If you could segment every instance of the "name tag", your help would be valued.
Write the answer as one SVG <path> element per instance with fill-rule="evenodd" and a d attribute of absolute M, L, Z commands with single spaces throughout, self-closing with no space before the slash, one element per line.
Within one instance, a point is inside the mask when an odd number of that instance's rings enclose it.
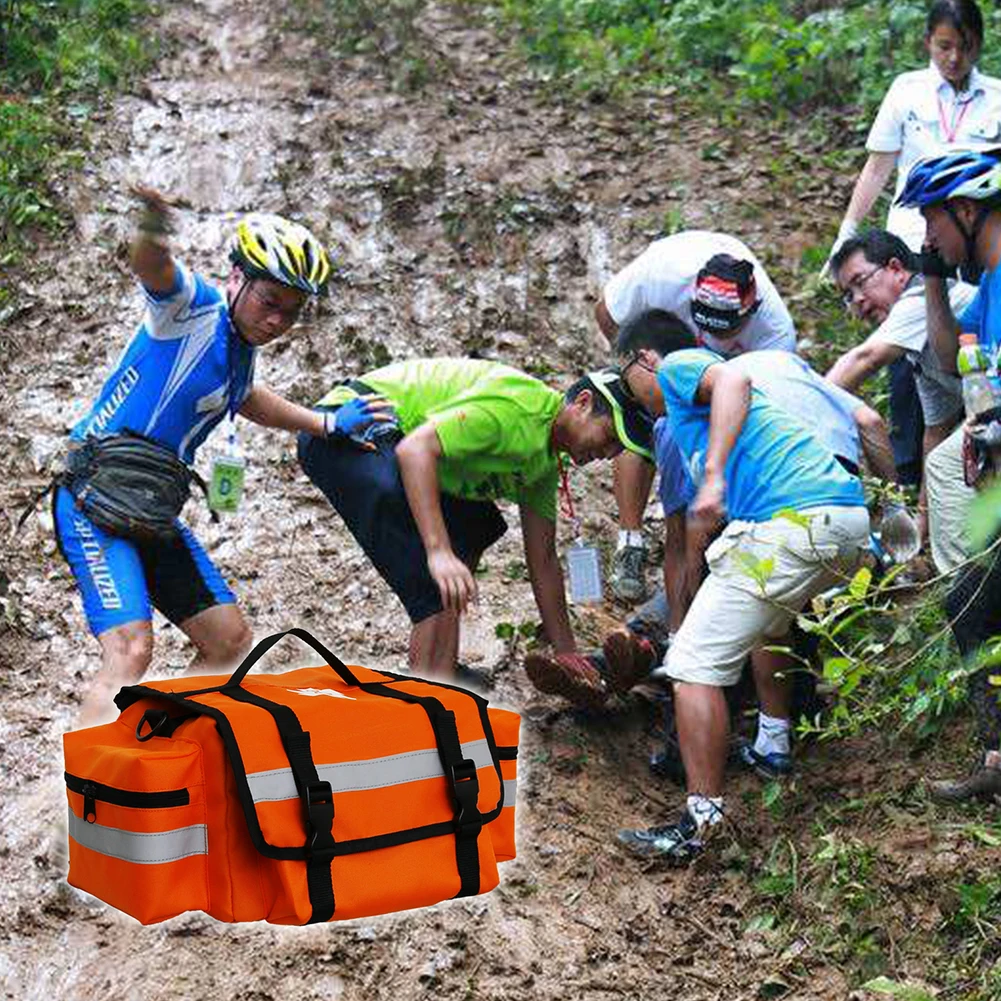
<path fill-rule="evenodd" d="M 246 460 L 240 455 L 222 455 L 213 461 L 208 491 L 208 504 L 212 510 L 223 513 L 232 513 L 238 510 L 242 498 L 246 469 Z"/>
<path fill-rule="evenodd" d="M 601 603 L 602 599 L 602 585 L 599 553 L 597 548 L 577 541 L 567 550 L 567 563 L 571 601 L 575 604 Z"/>

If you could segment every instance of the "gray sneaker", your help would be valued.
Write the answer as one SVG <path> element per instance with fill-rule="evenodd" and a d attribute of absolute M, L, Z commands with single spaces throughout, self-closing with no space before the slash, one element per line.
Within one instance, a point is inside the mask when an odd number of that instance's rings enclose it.
<path fill-rule="evenodd" d="M 626 546 L 615 552 L 610 585 L 613 593 L 618 599 L 629 602 L 642 601 L 646 596 L 646 584 L 643 571 L 646 559 L 646 547 Z"/>

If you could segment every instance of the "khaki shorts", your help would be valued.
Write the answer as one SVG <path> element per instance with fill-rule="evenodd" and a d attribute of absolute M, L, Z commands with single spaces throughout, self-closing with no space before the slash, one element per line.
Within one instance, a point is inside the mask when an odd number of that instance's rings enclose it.
<path fill-rule="evenodd" d="M 809 529 L 781 516 L 765 522 L 732 521 L 705 553 L 711 571 L 699 589 L 656 677 L 726 687 L 738 681 L 745 658 L 763 641 L 784 637 L 797 614 L 812 597 L 843 582 L 855 572 L 869 544 L 869 517 L 865 507 L 819 507 L 798 512 L 810 520 Z"/>

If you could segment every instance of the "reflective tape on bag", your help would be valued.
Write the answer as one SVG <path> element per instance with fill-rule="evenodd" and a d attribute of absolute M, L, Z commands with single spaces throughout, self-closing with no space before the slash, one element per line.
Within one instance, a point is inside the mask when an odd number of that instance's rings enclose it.
<path fill-rule="evenodd" d="M 88 822 L 77 816 L 70 809 L 68 833 L 79 845 L 103 855 L 136 864 L 151 865 L 177 861 L 190 856 L 208 854 L 207 825 L 199 824 L 156 833 L 135 832 Z"/>
<path fill-rule="evenodd" d="M 504 804 L 505 808 L 510 807 L 514 807 L 516 799 L 517 789 L 517 779 L 510 779 L 503 782 L 504 792 Z"/>
<path fill-rule="evenodd" d="M 359 760 L 316 765 L 317 773 L 321 781 L 329 782 L 333 793 L 363 791 L 405 784 L 411 782 L 445 777 L 438 748 L 430 749 Z M 273 802 L 299 798 L 291 767 L 250 773 L 247 777 L 254 803 Z M 494 767 L 487 739 L 462 743 L 462 754 L 474 762 L 476 768 Z M 508 788 L 505 782 L 505 802 L 510 806 L 514 799 L 507 800 Z"/>

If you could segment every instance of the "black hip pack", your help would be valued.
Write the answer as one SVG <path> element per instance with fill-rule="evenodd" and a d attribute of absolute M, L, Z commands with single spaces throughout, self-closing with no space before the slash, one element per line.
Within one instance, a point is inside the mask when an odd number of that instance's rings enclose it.
<path fill-rule="evenodd" d="M 89 437 L 72 447 L 67 457 L 64 471 L 57 476 L 56 483 L 66 487 L 73 497 L 76 505 L 95 525 L 112 535 L 143 541 L 167 541 L 178 533 L 175 520 L 190 497 L 192 481 L 205 491 L 204 480 L 168 447 L 138 433 L 127 430 L 119 433 Z"/>

